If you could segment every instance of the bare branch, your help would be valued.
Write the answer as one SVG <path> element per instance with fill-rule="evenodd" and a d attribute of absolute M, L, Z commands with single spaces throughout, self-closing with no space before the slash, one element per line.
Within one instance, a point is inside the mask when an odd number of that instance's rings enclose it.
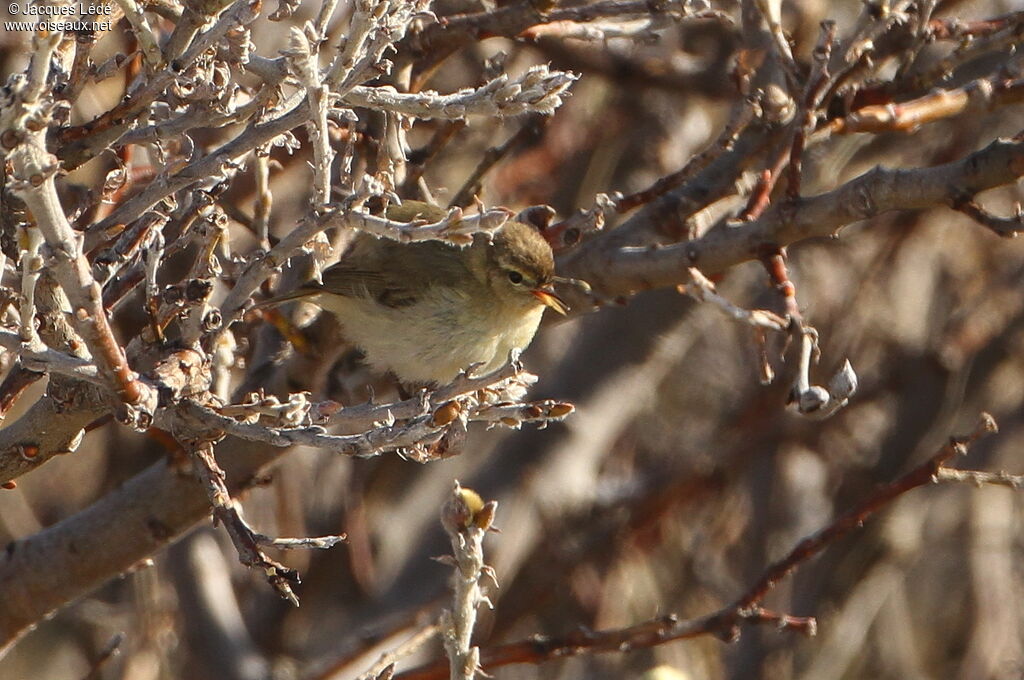
<path fill-rule="evenodd" d="M 240 561 L 248 567 L 262 572 L 271 586 L 283 598 L 298 606 L 298 599 L 291 588 L 299 582 L 298 573 L 271 559 L 261 550 L 259 538 L 242 517 L 237 504 L 232 497 L 225 482 L 225 474 L 215 460 L 213 443 L 202 442 L 190 447 L 196 473 L 206 489 L 213 511 L 215 521 L 223 524 L 237 551 Z M 269 538 L 262 543 L 272 543 Z"/>
<path fill-rule="evenodd" d="M 550 115 L 563 104 L 563 96 L 578 76 L 571 73 L 552 70 L 543 65 L 533 67 L 517 79 L 503 75 L 478 88 L 468 89 L 445 95 L 431 91 L 415 93 L 400 93 L 390 87 L 355 88 L 341 99 L 348 105 L 390 111 L 425 119 L 437 118 L 454 120 L 473 115 L 483 115 L 495 117 L 508 117 L 536 113 Z"/>

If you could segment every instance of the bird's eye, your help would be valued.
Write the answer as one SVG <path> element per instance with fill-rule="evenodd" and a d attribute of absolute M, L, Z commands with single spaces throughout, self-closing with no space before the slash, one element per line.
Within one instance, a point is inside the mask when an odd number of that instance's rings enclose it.
<path fill-rule="evenodd" d="M 519 272 L 514 270 L 509 270 L 507 273 L 510 282 L 517 285 L 522 283 L 524 279 L 523 275 Z"/>

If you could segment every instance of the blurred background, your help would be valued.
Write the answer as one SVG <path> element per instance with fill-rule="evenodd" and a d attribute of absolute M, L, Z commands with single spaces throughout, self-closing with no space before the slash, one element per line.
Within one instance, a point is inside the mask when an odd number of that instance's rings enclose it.
<path fill-rule="evenodd" d="M 437 515 L 455 479 L 498 502 L 497 527 L 484 546 L 499 583 L 478 623 L 475 642 L 485 648 L 530 637 L 622 627 L 665 613 L 697 618 L 731 602 L 800 540 L 937 450 L 950 435 L 970 431 L 981 410 L 992 412 L 1002 431 L 976 445 L 959 467 L 1024 473 L 1024 243 L 999 237 L 950 209 L 890 213 L 844 229 L 840 238 L 802 241 L 789 248 L 789 269 L 805 319 L 820 333 L 822 358 L 813 376 L 822 383 L 848 358 L 860 377 L 860 389 L 848 407 L 824 422 L 806 419 L 785 405 L 792 375 L 775 346 L 776 383 L 762 386 L 751 332 L 714 308 L 666 288 L 546 324 L 523 360 L 541 378 L 529 397 L 571 400 L 578 411 L 563 423 L 514 431 L 473 427 L 462 455 L 421 466 L 392 455 L 358 461 L 303 448 L 288 451 L 241 500 L 248 520 L 266 535 L 298 536 L 347 533 L 350 541 L 331 550 L 282 553 L 279 559 L 302 572 L 301 608 L 293 608 L 240 564 L 225 534 L 203 523 L 171 547 L 43 622 L 0 662 L 0 676 L 19 680 L 96 678 L 225 680 L 357 678 L 380 654 L 431 626 L 448 599 L 450 569 L 430 558 L 450 552 Z M 934 485 L 907 493 L 780 584 L 764 603 L 776 610 L 819 619 L 817 637 L 747 626 L 734 644 L 708 637 L 640 649 L 496 668 L 496 679 L 638 678 L 663 665 L 687 679 L 1016 678 L 1024 676 L 1021 496 L 1008 488 Z M 421 169 L 438 203 L 451 201 L 488 149 L 518 136 L 476 192 L 487 206 L 550 204 L 562 217 L 592 205 L 597 192 L 635 192 L 679 168 L 717 138 L 740 97 L 731 76 L 744 39 L 738 22 L 683 20 L 658 29 L 655 40 L 482 39 L 453 53 L 425 83 L 442 93 L 480 84 L 497 57 L 511 74 L 542 62 L 581 74 L 566 104 L 551 118 L 416 122 L 409 132 L 410 162 L 438 135 L 452 137 Z M 0 494 L 0 542 L 21 538 L 74 514 L 169 452 L 162 440 L 106 423 L 92 430 L 77 453 L 56 458 Z M 802 192 L 822 193 L 878 165 L 913 168 L 952 161 L 1024 128 L 1024 108 L 1003 106 L 932 123 L 912 132 L 834 136 L 807 149 Z M 292 352 L 267 392 L 309 389 L 317 399 L 364 402 L 370 379 L 380 400 L 394 385 L 363 370 L 330 320 L 319 318 L 301 330 L 315 349 L 311 357 Z M 841 39 L 884 3 L 784 1 L 780 20 L 805 68 L 823 19 L 834 19 Z M 282 236 L 307 212 L 309 141 L 298 129 L 299 150 L 272 154 L 270 233 Z M 1021 62 L 1014 50 L 1024 21 L 1018 17 L 1011 33 L 954 68 L 940 86 L 953 88 Z M 896 62 L 872 75 L 896 83 L 896 100 L 922 96 L 936 83 L 915 86 L 912 75 L 928 72 L 959 45 L 938 40 L 922 49 L 904 73 Z M 774 305 L 763 267 L 751 262 L 730 269 L 717 284 L 729 300 L 748 308 Z M 232 250 L 251 251 L 254 180 L 244 171 L 229 184 Z M 72 121 L 88 121 L 116 103 L 125 83 L 116 77 L 85 91 L 72 112 Z M 1020 9 L 1018 2 L 954 2 L 934 2 L 935 16 L 979 21 Z M 0 64 L 5 75 L 23 70 L 29 34 L 0 33 Z M 283 45 L 282 24 L 260 18 L 252 31 L 257 53 L 273 57 Z M 110 167 L 102 156 L 70 174 L 66 185 L 93 186 Z M 1011 214 L 1021 189 L 1011 186 L 982 195 L 987 210 Z M 141 304 L 129 303 L 114 318 L 124 341 L 144 324 Z M 399 663 L 400 672 L 444 656 L 436 637 Z M 253 318 L 236 331 L 243 354 L 273 329 Z M 355 127 L 368 141 L 357 152 L 368 159 L 380 120 L 365 113 Z M 96 51 L 131 51 L 122 27 L 99 41 Z M 461 0 L 443 0 L 432 7 L 439 17 L 480 8 Z M 6 415 L 12 423 L 46 388 L 38 383 Z M 342 2 L 331 25 L 333 40 L 344 33 L 350 9 Z M 319 7 L 304 2 L 285 26 L 313 18 Z M 205 131 L 194 139 L 199 149 L 215 147 L 219 131 Z M 713 7 L 738 20 L 741 8 L 727 1 Z M 722 212 L 743 207 L 742 195 L 718 204 Z M 116 655 L 96 666 L 111 640 L 119 642 Z M 234 385 L 248 379 L 240 363 Z M 423 198 L 412 185 L 403 197 Z"/>

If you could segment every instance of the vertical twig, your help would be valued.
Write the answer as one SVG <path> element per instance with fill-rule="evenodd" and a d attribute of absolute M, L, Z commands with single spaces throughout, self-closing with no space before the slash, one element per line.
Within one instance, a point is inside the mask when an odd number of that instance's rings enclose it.
<path fill-rule="evenodd" d="M 42 261 L 39 254 L 43 239 L 38 228 L 28 226 L 24 231 L 26 243 L 26 247 L 21 253 L 22 285 L 22 298 L 20 302 L 20 335 L 24 341 L 33 345 L 39 340 L 35 328 L 35 289 L 42 267 Z"/>
<path fill-rule="evenodd" d="M 273 197 L 269 184 L 269 178 L 270 160 L 267 152 L 257 149 L 254 153 L 254 176 L 256 188 L 256 199 L 254 203 L 254 209 L 253 228 L 259 241 L 260 247 L 265 250 L 269 250 L 270 246 L 269 237 L 269 221 L 273 203 Z"/>
<path fill-rule="evenodd" d="M 807 82 L 796 121 L 789 161 L 790 165 L 789 183 L 787 189 L 787 195 L 791 198 L 799 197 L 802 177 L 802 158 L 808 136 L 813 132 L 818 116 L 819 110 L 824 102 L 824 96 L 830 81 L 828 67 L 836 37 L 837 28 L 835 21 L 822 21 L 821 32 L 813 53 L 813 68 Z"/>
<path fill-rule="evenodd" d="M 485 503 L 475 491 L 462 488 L 456 480 L 451 494 L 441 510 L 441 521 L 451 540 L 453 555 L 442 560 L 454 567 L 452 579 L 454 588 L 453 609 L 443 612 L 441 622 L 446 653 L 449 659 L 451 680 L 472 680 L 479 670 L 479 649 L 470 644 L 480 602 L 489 602 L 480 586 L 480 580 L 485 573 L 494 579 L 493 570 L 484 563 L 482 541 L 493 521 L 497 506 L 496 500 Z"/>
<path fill-rule="evenodd" d="M 292 28 L 287 55 L 297 76 L 304 87 L 311 114 L 307 127 L 312 145 L 314 178 L 312 204 L 316 210 L 330 201 L 331 189 L 331 169 L 334 153 L 329 140 L 327 115 L 330 104 L 330 92 L 323 82 L 316 64 L 316 53 L 305 34 L 297 28 Z"/>

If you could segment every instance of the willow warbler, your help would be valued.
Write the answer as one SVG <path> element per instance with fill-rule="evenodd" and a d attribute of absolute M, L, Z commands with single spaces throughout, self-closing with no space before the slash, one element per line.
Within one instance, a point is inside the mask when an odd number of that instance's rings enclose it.
<path fill-rule="evenodd" d="M 553 291 L 554 261 L 551 247 L 535 228 L 518 221 L 507 221 L 492 237 L 477 233 L 471 245 L 460 247 L 436 240 L 405 244 L 364 233 L 358 234 L 343 259 L 323 272 L 322 282 L 310 281 L 291 292 L 261 303 L 259 307 L 303 298 L 336 315 L 346 337 L 364 352 L 368 363 L 378 370 L 392 372 L 401 382 L 413 384 L 448 383 L 469 366 L 479 364 L 478 373 L 495 370 L 505 362 L 511 350 L 522 350 L 532 341 L 546 306 L 564 315 L 568 308 Z M 408 201 L 388 211 L 388 218 L 408 222 L 421 217 L 431 221 L 444 217 L 445 211 L 437 206 Z"/>

